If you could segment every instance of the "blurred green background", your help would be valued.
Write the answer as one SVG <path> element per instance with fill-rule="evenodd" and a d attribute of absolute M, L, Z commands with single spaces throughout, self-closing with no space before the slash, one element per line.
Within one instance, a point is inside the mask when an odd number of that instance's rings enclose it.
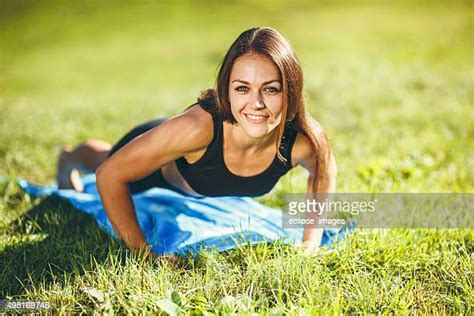
<path fill-rule="evenodd" d="M 177 1 L 162 3 L 150 1 L 1 1 L 0 16 L 1 58 L 0 71 L 0 175 L 23 178 L 39 183 L 54 181 L 55 163 L 59 149 L 65 145 L 75 145 L 89 138 L 99 138 L 114 143 L 133 126 L 154 117 L 174 115 L 194 102 L 200 91 L 213 85 L 218 65 L 229 46 L 242 31 L 254 26 L 271 26 L 280 31 L 293 45 L 303 66 L 307 107 L 328 131 L 339 168 L 338 191 L 472 192 L 474 187 L 473 34 L 473 17 L 472 2 L 448 1 L 258 1 Z M 300 170 L 295 170 L 280 183 L 276 190 L 303 191 L 306 185 Z"/>

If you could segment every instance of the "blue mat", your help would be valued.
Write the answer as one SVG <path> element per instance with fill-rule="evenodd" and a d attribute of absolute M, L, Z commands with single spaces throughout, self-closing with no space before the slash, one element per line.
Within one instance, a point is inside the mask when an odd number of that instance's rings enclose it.
<path fill-rule="evenodd" d="M 255 244 L 279 240 L 284 243 L 297 243 L 301 241 L 304 229 L 282 229 L 282 211 L 264 205 L 248 197 L 209 197 L 199 198 L 162 188 L 153 188 L 146 191 L 132 195 L 139 224 L 146 236 L 147 240 L 156 254 L 176 254 L 185 255 L 190 252 L 197 255 L 200 250 L 214 248 L 218 251 L 223 251 L 235 248 L 242 244 Z M 25 192 L 34 197 L 53 195 L 67 201 L 77 209 L 94 217 L 101 228 L 117 238 L 104 210 L 96 187 L 95 174 L 88 174 L 81 177 L 84 184 L 84 192 L 80 193 L 72 190 L 58 190 L 56 184 L 39 186 L 22 179 L 17 180 L 19 184 Z M 329 247 L 355 227 L 355 223 L 350 223 L 340 229 L 326 229 L 320 245 Z"/>

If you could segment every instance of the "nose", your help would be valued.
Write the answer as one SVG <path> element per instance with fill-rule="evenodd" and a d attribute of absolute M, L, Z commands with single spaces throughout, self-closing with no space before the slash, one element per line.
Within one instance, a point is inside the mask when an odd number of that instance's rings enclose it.
<path fill-rule="evenodd" d="M 254 91 L 256 92 L 251 93 L 249 102 L 252 107 L 252 108 L 259 109 L 263 108 L 265 107 L 261 93 L 258 91 Z"/>

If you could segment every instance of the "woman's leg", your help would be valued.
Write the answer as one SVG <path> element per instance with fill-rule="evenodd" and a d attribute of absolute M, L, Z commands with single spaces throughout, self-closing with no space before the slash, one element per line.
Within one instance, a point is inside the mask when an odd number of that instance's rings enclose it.
<path fill-rule="evenodd" d="M 59 155 L 57 171 L 57 181 L 59 189 L 73 189 L 80 192 L 83 192 L 83 184 L 80 178 L 79 171 L 86 172 L 93 172 L 110 156 L 136 137 L 153 128 L 159 125 L 167 119 L 165 118 L 158 118 L 143 123 L 135 127 L 126 134 L 113 146 L 105 141 L 94 139 L 90 139 L 71 150 L 70 148 L 63 148 Z M 160 169 L 149 175 L 144 178 L 129 184 L 131 193 L 136 193 L 155 186 L 169 188 L 169 186 L 162 176 Z"/>
<path fill-rule="evenodd" d="M 73 189 L 80 192 L 83 192 L 83 182 L 80 180 L 79 171 L 87 173 L 94 172 L 107 158 L 112 148 L 112 145 L 104 141 L 97 139 L 90 139 L 72 149 L 66 147 L 62 149 L 58 157 L 57 174 L 56 178 L 59 189 Z"/>

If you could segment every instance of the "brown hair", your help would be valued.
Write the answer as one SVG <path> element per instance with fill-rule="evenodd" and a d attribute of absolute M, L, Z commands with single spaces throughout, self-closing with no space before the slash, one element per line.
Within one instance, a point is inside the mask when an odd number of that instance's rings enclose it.
<path fill-rule="evenodd" d="M 282 123 L 278 128 L 276 145 L 278 158 L 282 161 L 286 162 L 279 149 L 281 139 L 286 123 L 291 123 L 299 131 L 306 135 L 310 141 L 316 156 L 316 166 L 314 172 L 315 178 L 312 187 L 312 192 L 319 192 L 320 186 L 327 172 L 330 148 L 327 136 L 323 129 L 305 110 L 303 92 L 303 76 L 301 67 L 296 55 L 289 43 L 278 31 L 269 27 L 256 27 L 245 31 L 236 39 L 227 52 L 221 64 L 216 81 L 216 89 L 208 89 L 202 92 L 197 101 L 205 110 L 217 113 L 225 120 L 236 123 L 235 119 L 232 114 L 229 99 L 229 85 L 231 70 L 236 59 L 246 54 L 260 54 L 269 58 L 273 61 L 279 70 L 282 81 L 283 102 L 282 117 Z"/>

